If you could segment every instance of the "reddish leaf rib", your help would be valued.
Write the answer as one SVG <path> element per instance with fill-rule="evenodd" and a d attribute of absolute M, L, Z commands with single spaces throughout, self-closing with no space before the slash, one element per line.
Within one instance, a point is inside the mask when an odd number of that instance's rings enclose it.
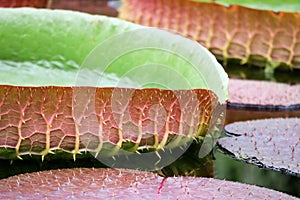
<path fill-rule="evenodd" d="M 244 63 L 249 62 L 256 65 L 263 66 L 267 64 L 276 65 L 279 63 L 291 67 L 300 68 L 300 13 L 275 13 L 271 11 L 256 10 L 235 5 L 228 7 L 214 3 L 196 2 L 188 0 L 125 0 L 119 16 L 124 19 L 144 25 L 162 28 L 176 32 L 188 37 L 197 41 L 206 47 L 219 58 L 224 60 L 231 59 L 237 59 Z"/>
<path fill-rule="evenodd" d="M 17 156 L 28 154 L 45 155 L 54 150 L 59 150 L 74 154 L 87 150 L 99 152 L 104 145 L 108 143 L 120 148 L 124 142 L 131 142 L 137 145 L 135 149 L 143 147 L 162 148 L 168 143 L 172 135 L 184 135 L 190 137 L 195 137 L 206 133 L 210 122 L 212 110 L 218 105 L 217 97 L 213 92 L 203 89 L 170 91 L 172 90 L 148 89 L 102 88 L 82 87 L 28 87 L 0 86 L 0 147 L 14 149 Z M 5 149 L 1 156 L 5 158 Z"/>

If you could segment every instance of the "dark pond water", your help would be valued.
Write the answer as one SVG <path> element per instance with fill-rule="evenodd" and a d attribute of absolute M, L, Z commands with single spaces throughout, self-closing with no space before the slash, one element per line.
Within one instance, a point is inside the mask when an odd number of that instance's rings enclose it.
<path fill-rule="evenodd" d="M 266 74 L 263 67 L 259 67 L 248 65 L 243 65 L 243 66 L 236 64 L 232 63 L 225 67 L 226 72 L 228 73 L 231 78 L 249 79 L 256 80 L 267 80 L 271 81 L 288 83 L 293 84 L 300 83 L 300 69 L 287 69 L 287 68 L 275 70 L 274 74 L 272 75 L 266 75 Z"/>
<path fill-rule="evenodd" d="M 294 196 L 300 197 L 300 189 L 299 191 L 300 183 L 300 178 L 295 176 L 289 175 L 285 175 L 275 171 L 268 169 L 262 169 L 258 167 L 244 162 L 238 161 L 232 158 L 228 155 L 226 155 L 218 150 L 215 154 L 214 168 L 215 170 L 215 178 L 228 180 L 251 184 L 273 189 L 279 191 L 290 194 Z"/>
<path fill-rule="evenodd" d="M 269 169 L 262 169 L 256 166 L 244 162 L 238 161 L 227 155 L 217 148 L 213 151 L 213 155 L 211 154 L 204 159 L 199 159 L 195 150 L 196 148 L 200 149 L 198 145 L 192 145 L 185 155 L 170 166 L 163 169 L 164 174 L 172 176 L 174 173 L 187 174 L 210 177 L 214 174 L 214 177 L 218 179 L 223 179 L 256 185 L 272 189 L 300 197 L 300 192 L 299 188 L 300 184 L 300 178 L 292 175 L 285 175 Z M 47 159 L 43 162 L 40 161 L 40 158 L 34 159 L 17 160 L 12 162 L 7 160 L 0 160 L 0 178 L 8 177 L 16 174 L 39 171 L 44 170 L 64 168 L 85 167 L 106 167 L 91 156 L 83 158 L 77 158 L 76 163 L 71 159 Z"/>

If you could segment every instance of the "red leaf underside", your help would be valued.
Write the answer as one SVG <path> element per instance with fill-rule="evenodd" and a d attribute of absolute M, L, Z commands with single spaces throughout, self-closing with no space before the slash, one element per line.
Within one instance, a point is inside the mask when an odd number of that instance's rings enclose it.
<path fill-rule="evenodd" d="M 282 12 L 276 13 L 272 11 L 261 10 L 257 10 L 235 5 L 228 7 L 216 3 L 200 2 L 189 0 L 125 0 L 122 6 L 119 17 L 143 25 L 157 27 L 169 30 L 183 35 L 197 41 L 211 51 L 216 57 L 225 61 L 229 59 L 240 60 L 241 64 L 248 63 L 260 66 L 265 66 L 269 64 L 274 67 L 280 64 L 291 67 L 300 68 L 300 36 L 299 32 L 300 24 L 300 13 L 294 13 Z"/>
<path fill-rule="evenodd" d="M 74 154 L 85 151 L 99 152 L 104 144 L 111 144 L 120 148 L 124 142 L 131 142 L 137 146 L 133 151 L 142 146 L 149 147 L 156 149 L 164 147 L 174 135 L 184 136 L 192 138 L 206 134 L 211 118 L 212 111 L 218 104 L 217 96 L 211 91 L 203 89 L 185 90 L 137 89 L 113 88 L 71 87 L 28 87 L 0 86 L 0 147 L 14 149 L 17 156 L 28 154 L 45 155 L 51 151 L 58 150 Z"/>

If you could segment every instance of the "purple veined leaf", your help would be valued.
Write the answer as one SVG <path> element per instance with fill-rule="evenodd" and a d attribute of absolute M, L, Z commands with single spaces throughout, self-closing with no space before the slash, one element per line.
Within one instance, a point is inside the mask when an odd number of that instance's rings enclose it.
<path fill-rule="evenodd" d="M 299 118 L 273 118 L 275 119 L 253 120 L 254 121 L 236 122 L 225 126 L 225 131 L 232 136 L 221 138 L 218 142 L 220 146 L 224 151 L 229 153 L 235 158 L 266 168 L 293 175 L 300 176 L 300 123 Z"/>

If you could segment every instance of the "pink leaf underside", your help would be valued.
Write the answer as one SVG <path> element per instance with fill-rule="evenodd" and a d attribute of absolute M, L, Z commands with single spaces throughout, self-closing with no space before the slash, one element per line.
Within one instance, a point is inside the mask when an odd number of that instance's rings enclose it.
<path fill-rule="evenodd" d="M 139 199 L 151 200 L 156 199 L 213 199 L 217 200 L 246 199 L 298 199 L 283 193 L 256 186 L 227 181 L 208 178 L 182 177 L 169 177 L 165 179 L 149 172 L 141 172 L 125 170 L 107 169 L 90 169 L 83 168 L 79 169 L 67 169 L 37 172 L 30 174 L 23 174 L 0 180 L 0 199 L 42 199 L 46 198 L 53 199 L 67 199 L 71 198 L 80 199 L 94 198 L 99 199 L 120 199 L 124 200 L 128 199 L 132 200 Z"/>
<path fill-rule="evenodd" d="M 209 90 L 202 89 L 186 90 L 136 89 L 79 87 L 28 87 L 0 86 L 0 147 L 16 149 L 19 155 L 26 154 L 33 154 L 44 155 L 39 149 L 54 150 L 60 150 L 68 152 L 81 151 L 89 149 L 97 149 L 99 145 L 108 142 L 115 145 L 127 141 L 143 145 L 154 145 L 171 135 L 178 135 L 194 137 L 204 134 L 206 130 L 199 132 L 200 128 L 209 126 L 212 110 L 219 104 L 216 95 Z"/>

